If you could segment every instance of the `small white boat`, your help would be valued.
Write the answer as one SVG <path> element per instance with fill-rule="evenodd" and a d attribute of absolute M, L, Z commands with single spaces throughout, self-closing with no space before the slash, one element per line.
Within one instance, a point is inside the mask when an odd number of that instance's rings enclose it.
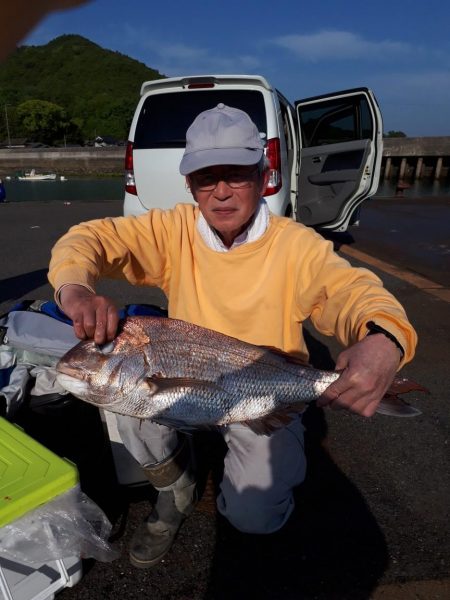
<path fill-rule="evenodd" d="M 22 181 L 39 181 L 52 180 L 56 180 L 57 175 L 53 173 L 46 173 L 48 174 L 41 173 L 37 173 L 34 168 L 32 170 L 23 174 L 18 176 L 18 179 Z"/>

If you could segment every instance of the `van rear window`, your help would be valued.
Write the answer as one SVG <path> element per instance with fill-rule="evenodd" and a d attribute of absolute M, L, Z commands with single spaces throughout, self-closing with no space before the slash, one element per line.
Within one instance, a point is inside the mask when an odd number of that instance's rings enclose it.
<path fill-rule="evenodd" d="M 263 95 L 255 90 L 198 90 L 200 91 L 177 92 L 151 95 L 145 101 L 139 116 L 135 133 L 134 149 L 167 148 L 185 148 L 185 136 L 188 128 L 198 114 L 203 111 L 214 107 L 221 102 L 229 106 L 235 107 L 247 112 L 257 126 L 261 133 L 267 133 L 267 126 Z"/>

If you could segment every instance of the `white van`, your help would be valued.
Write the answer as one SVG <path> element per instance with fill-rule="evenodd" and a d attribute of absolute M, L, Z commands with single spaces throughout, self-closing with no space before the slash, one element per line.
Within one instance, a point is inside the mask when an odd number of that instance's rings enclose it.
<path fill-rule="evenodd" d="M 376 99 L 368 88 L 359 88 L 297 101 L 294 106 L 263 77 L 244 75 L 203 75 L 162 79 L 146 82 L 142 85 L 141 96 L 131 125 L 126 155 L 126 183 L 124 205 L 124 215 L 138 215 L 152 208 L 169 208 L 180 202 L 193 202 L 178 169 L 184 151 L 186 130 L 199 113 L 220 103 L 245 110 L 256 124 L 266 144 L 266 152 L 270 165 L 270 179 L 264 195 L 272 213 L 289 216 L 307 225 L 322 229 L 345 231 L 360 204 L 375 193 L 378 187 L 382 156 L 382 118 Z"/>

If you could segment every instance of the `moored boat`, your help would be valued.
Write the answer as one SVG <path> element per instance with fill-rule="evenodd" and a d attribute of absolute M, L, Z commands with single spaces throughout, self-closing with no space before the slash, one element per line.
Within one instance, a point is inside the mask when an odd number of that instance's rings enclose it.
<path fill-rule="evenodd" d="M 35 169 L 32 170 L 23 174 L 18 175 L 18 179 L 22 181 L 39 181 L 52 180 L 56 180 L 57 176 L 55 173 L 37 173 Z"/>

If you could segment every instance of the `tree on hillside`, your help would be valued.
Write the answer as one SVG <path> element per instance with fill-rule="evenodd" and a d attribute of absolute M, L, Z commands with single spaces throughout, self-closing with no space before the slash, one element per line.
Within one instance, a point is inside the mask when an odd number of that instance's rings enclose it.
<path fill-rule="evenodd" d="M 66 135 L 73 139 L 78 137 L 78 129 L 75 123 L 70 121 L 64 109 L 60 106 L 56 104 L 42 100 L 29 100 L 20 104 L 17 108 L 17 119 L 20 122 L 25 133 L 31 140 L 51 144 L 62 141 Z"/>
<path fill-rule="evenodd" d="M 63 35 L 42 46 L 21 46 L 0 65 L 0 107 L 6 105 L 11 113 L 11 127 L 14 131 L 14 137 L 27 137 L 18 122 L 13 122 L 13 109 L 26 101 L 40 99 L 57 105 L 66 111 L 67 119 L 74 123 L 77 130 L 82 132 L 82 139 L 91 140 L 98 135 L 115 137 L 120 140 L 126 140 L 143 82 L 164 77 L 161 73 L 123 54 L 102 48 L 85 38 L 75 35 Z M 0 140 L 6 139 L 5 119 L 0 113 Z"/>
<path fill-rule="evenodd" d="M 111 98 L 109 94 L 105 93 L 101 93 L 92 96 L 89 100 L 85 102 L 85 118 L 83 124 L 83 131 L 86 138 L 92 139 L 98 135 L 108 135 L 120 140 L 126 140 L 132 119 L 136 102 L 134 98 L 129 99 Z"/>
<path fill-rule="evenodd" d="M 391 130 L 386 134 L 385 132 L 384 137 L 390 138 L 394 138 L 407 137 L 407 136 L 404 132 L 400 131 L 397 131 Z"/>

